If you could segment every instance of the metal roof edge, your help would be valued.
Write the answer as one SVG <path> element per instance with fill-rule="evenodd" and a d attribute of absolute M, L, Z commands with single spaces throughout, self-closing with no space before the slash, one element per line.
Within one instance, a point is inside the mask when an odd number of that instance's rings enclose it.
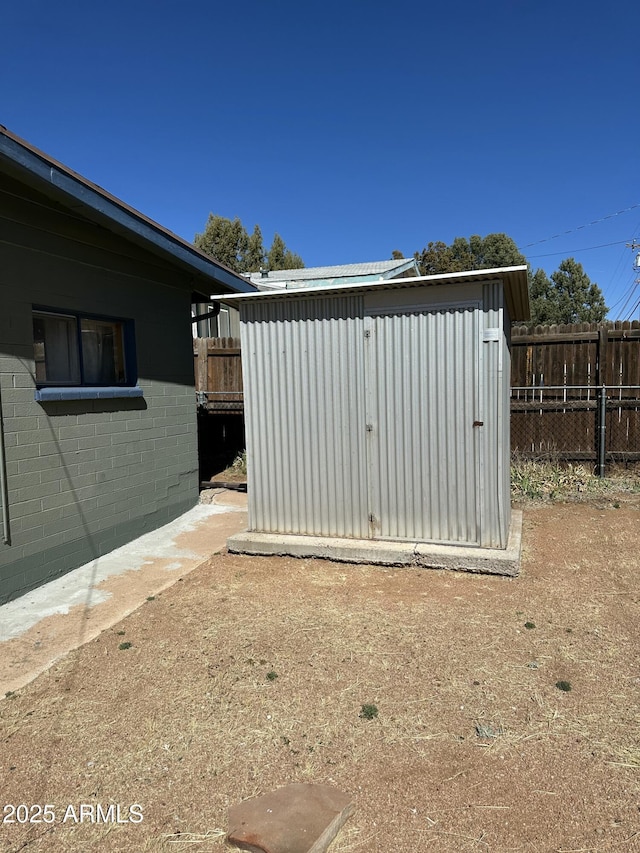
<path fill-rule="evenodd" d="M 396 267 L 394 267 L 380 274 L 385 279 L 392 277 L 409 269 L 414 265 L 417 269 L 417 261 L 414 259 L 405 259 L 406 263 L 400 264 Z"/>
<path fill-rule="evenodd" d="M 252 294 L 256 291 L 252 284 L 205 254 L 182 238 L 176 235 L 92 182 L 50 157 L 0 125 L 0 155 L 38 179 L 46 186 L 51 186 L 75 203 L 76 209 L 87 208 L 99 217 L 117 226 L 117 233 L 128 232 L 147 245 L 148 250 L 168 254 L 180 265 L 219 284 L 230 287 L 236 293 Z"/>
<path fill-rule="evenodd" d="M 280 278 L 271 279 L 267 276 L 262 279 L 260 271 L 250 273 L 250 280 L 260 279 L 260 285 L 267 287 L 285 287 L 287 282 L 293 281 L 300 282 L 307 280 L 307 274 L 314 273 L 308 276 L 308 280 L 318 280 L 350 278 L 360 275 L 377 275 L 383 278 L 401 273 L 413 266 L 417 267 L 417 262 L 414 257 L 405 259 L 390 259 L 386 261 L 380 261 L 362 262 L 350 264 L 326 265 L 315 267 L 306 267 L 289 270 L 275 270 L 269 271 L 268 275 L 277 274 Z M 380 263 L 395 264 L 388 269 L 375 271 L 361 272 L 353 271 L 358 267 L 370 267 Z"/>
<path fill-rule="evenodd" d="M 398 289 L 412 286 L 461 283 L 495 279 L 501 279 L 505 286 L 508 307 L 511 320 L 529 319 L 530 313 L 527 272 L 528 268 L 526 264 L 512 266 L 415 277 L 387 279 L 371 282 L 316 286 L 302 288 L 259 291 L 253 293 L 221 294 L 210 295 L 210 299 L 231 304 L 244 299 L 263 300 L 273 300 L 293 298 L 302 298 L 319 295 L 382 289 Z"/>

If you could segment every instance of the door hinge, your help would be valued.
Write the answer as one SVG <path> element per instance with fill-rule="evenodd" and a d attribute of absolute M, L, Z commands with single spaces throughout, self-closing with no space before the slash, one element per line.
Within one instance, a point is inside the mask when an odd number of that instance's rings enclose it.
<path fill-rule="evenodd" d="M 373 513 L 369 513 L 368 518 L 370 524 L 375 526 L 377 522 L 376 519 L 375 515 Z"/>

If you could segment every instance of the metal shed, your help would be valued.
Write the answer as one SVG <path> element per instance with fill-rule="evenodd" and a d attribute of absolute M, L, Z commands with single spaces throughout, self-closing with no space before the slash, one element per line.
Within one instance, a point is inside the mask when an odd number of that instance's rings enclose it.
<path fill-rule="evenodd" d="M 296 552 L 286 547 L 288 536 L 334 539 L 506 550 L 511 523 L 509 412 L 510 322 L 529 318 L 526 265 L 513 267 L 371 283 L 227 297 L 240 307 L 247 447 L 249 524 L 247 539 L 230 543 L 234 550 L 253 550 L 238 543 L 270 538 L 278 553 Z"/>

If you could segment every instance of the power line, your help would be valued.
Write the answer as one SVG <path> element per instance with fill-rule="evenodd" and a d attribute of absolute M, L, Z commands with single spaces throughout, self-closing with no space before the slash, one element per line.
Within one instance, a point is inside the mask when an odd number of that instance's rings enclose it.
<path fill-rule="evenodd" d="M 626 319 L 631 319 L 636 310 L 640 307 L 640 299 L 639 297 Z M 627 244 L 630 249 L 635 252 L 636 249 L 640 248 L 640 244 L 634 238 L 631 243 Z M 634 268 L 635 272 L 640 271 L 640 252 L 635 259 Z M 634 283 L 634 288 L 640 286 L 640 276 L 636 276 Z"/>
<path fill-rule="evenodd" d="M 629 284 L 627 289 L 623 292 L 621 297 L 614 303 L 610 306 L 609 311 L 612 311 L 624 302 L 624 307 L 628 304 L 628 301 L 632 298 L 634 290 L 636 286 L 636 282 L 632 279 Z M 622 309 L 624 312 L 624 308 Z"/>
<path fill-rule="evenodd" d="M 635 292 L 638 286 L 638 282 L 634 281 L 631 286 L 622 309 L 620 309 L 619 314 L 620 316 L 624 315 L 625 311 L 633 298 L 634 298 Z M 632 314 L 635 310 L 635 308 L 632 308 Z"/>
<path fill-rule="evenodd" d="M 627 243 L 629 240 L 622 240 L 605 244 L 601 244 L 596 246 L 586 247 L 581 249 L 567 250 L 560 252 L 549 253 L 532 256 L 527 254 L 527 258 L 540 258 L 561 255 L 576 254 L 580 252 L 612 246 Z M 520 251 L 527 246 L 523 247 L 518 247 Z M 546 241 L 537 241 L 541 243 Z M 537 245 L 535 244 L 527 244 L 530 245 Z M 548 239 L 554 239 L 553 237 Z"/>
<path fill-rule="evenodd" d="M 626 317 L 625 320 L 631 320 L 636 311 L 640 306 L 640 297 L 632 309 Z"/>
<path fill-rule="evenodd" d="M 619 257 L 618 262 L 611 278 L 611 284 L 613 285 L 621 272 L 622 272 L 622 267 L 628 257 L 625 251 L 624 253 L 620 253 Z M 632 241 L 634 241 L 636 237 L 640 231 L 640 221 L 634 230 Z"/>
<path fill-rule="evenodd" d="M 521 250 L 541 243 L 548 242 L 552 240 L 575 232 L 623 214 L 640 207 L 640 203 L 636 203 L 626 208 L 598 219 L 549 237 L 527 244 L 518 248 Z"/>

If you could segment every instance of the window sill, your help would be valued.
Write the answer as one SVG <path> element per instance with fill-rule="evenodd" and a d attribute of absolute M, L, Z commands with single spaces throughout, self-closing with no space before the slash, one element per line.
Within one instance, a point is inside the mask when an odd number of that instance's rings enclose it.
<path fill-rule="evenodd" d="M 126 387 L 113 386 L 109 387 L 85 387 L 48 387 L 36 389 L 35 394 L 35 401 L 40 402 L 82 400 L 98 400 L 122 398 L 136 398 L 143 397 L 143 390 L 140 386 Z"/>

